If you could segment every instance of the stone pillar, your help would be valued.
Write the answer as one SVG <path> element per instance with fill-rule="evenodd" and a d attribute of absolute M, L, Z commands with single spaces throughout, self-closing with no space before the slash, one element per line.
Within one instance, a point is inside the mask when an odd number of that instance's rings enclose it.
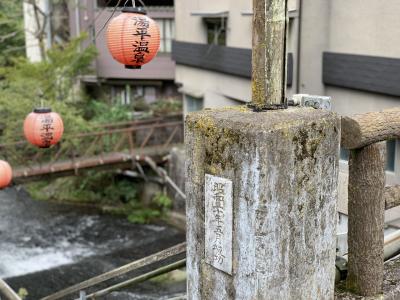
<path fill-rule="evenodd" d="M 336 217 L 337 184 L 340 123 L 336 115 L 328 111 L 300 108 L 255 113 L 244 106 L 226 109 L 208 110 L 188 115 L 186 122 L 186 149 L 187 243 L 188 299 L 241 299 L 271 299 L 275 300 L 334 299 Z"/>

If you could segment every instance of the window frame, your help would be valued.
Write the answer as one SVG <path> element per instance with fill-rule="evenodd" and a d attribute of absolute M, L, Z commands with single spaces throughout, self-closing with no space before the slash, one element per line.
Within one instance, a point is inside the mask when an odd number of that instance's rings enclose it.
<path fill-rule="evenodd" d="M 205 27 L 206 33 L 206 40 L 209 45 L 227 46 L 227 29 L 228 17 L 224 16 L 222 17 L 209 17 L 203 18 L 203 22 Z M 210 32 L 212 32 L 213 36 L 210 35 Z M 215 28 L 209 28 L 213 26 Z"/>

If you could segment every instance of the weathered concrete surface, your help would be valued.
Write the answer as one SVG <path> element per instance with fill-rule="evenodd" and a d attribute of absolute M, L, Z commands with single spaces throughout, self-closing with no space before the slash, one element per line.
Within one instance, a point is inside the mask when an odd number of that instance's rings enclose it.
<path fill-rule="evenodd" d="M 332 112 L 303 108 L 292 108 L 287 110 L 255 113 L 242 106 L 221 110 L 210 110 L 188 115 L 186 122 L 185 136 L 187 161 L 186 166 L 186 183 L 188 230 L 187 234 L 188 248 L 188 299 L 334 299 L 336 212 L 340 120 Z M 233 272 L 231 276 L 212 267 L 205 262 L 205 232 L 204 189 L 205 173 L 233 180 Z"/>
<path fill-rule="evenodd" d="M 357 296 L 345 291 L 345 282 L 341 282 L 336 288 L 335 299 L 338 300 L 396 300 L 400 299 L 400 256 L 385 263 L 384 268 L 383 294 L 375 297 L 369 297 Z"/>
<path fill-rule="evenodd" d="M 181 147 L 175 147 L 171 150 L 169 164 L 168 169 L 168 173 L 171 178 L 177 185 L 182 191 L 185 191 L 185 150 L 183 146 Z M 168 193 L 172 200 L 173 198 L 173 211 L 180 213 L 185 214 L 185 204 L 186 200 L 181 197 L 179 193 L 175 190 L 168 186 Z"/>

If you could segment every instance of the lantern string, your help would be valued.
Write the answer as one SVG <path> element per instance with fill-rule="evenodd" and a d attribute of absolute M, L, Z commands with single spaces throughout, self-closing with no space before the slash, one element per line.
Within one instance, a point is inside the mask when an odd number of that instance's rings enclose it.
<path fill-rule="evenodd" d="M 119 0 L 115 7 L 114 8 L 112 14 L 108 19 L 100 31 L 95 35 L 94 40 L 95 41 L 96 41 L 101 32 L 102 32 L 109 22 L 114 15 L 116 11 L 120 4 L 121 4 L 122 0 Z M 102 15 L 106 9 L 106 6 L 102 11 L 92 22 L 93 23 L 86 28 L 89 28 L 95 24 L 95 23 L 101 14 Z M 71 62 L 71 66 L 72 65 L 76 62 L 83 56 L 83 51 L 76 56 L 75 60 Z M 50 89 L 57 85 L 56 81 L 55 83 L 54 81 L 45 91 L 43 94 L 47 93 Z M 111 3 L 112 0 L 108 0 L 108 1 L 106 4 L 107 6 L 110 2 Z M 62 72 L 61 76 L 64 75 L 64 72 Z"/>
<path fill-rule="evenodd" d="M 105 28 L 109 22 L 113 17 L 116 11 L 120 4 L 121 4 L 122 0 L 119 0 L 115 7 L 114 7 L 113 11 L 111 15 L 107 20 L 103 26 L 97 33 L 95 36 L 95 40 L 97 39 L 100 34 Z"/>
<path fill-rule="evenodd" d="M 108 0 L 101 12 L 98 14 L 97 15 L 86 28 L 84 31 L 88 31 L 89 28 L 94 27 L 94 26 L 96 22 L 102 15 L 106 10 L 108 6 L 111 2 L 113 0 Z"/>
<path fill-rule="evenodd" d="M 141 4 L 143 7 L 144 8 L 146 9 L 146 6 L 142 0 L 138 0 Z"/>
<path fill-rule="evenodd" d="M 119 0 L 117 4 L 115 6 L 110 17 L 107 20 L 101 29 L 95 35 L 94 40 L 95 42 L 101 33 L 106 27 L 114 15 L 116 11 L 120 4 L 121 4 L 122 0 Z M 81 52 L 71 64 L 73 64 L 79 60 L 82 55 L 82 53 Z M 57 84 L 53 82 L 53 84 L 46 89 L 45 93 L 49 90 L 54 86 Z M 145 9 L 147 8 L 142 0 L 138 0 Z M 99 15 L 94 19 L 92 24 L 94 25 L 95 21 L 98 19 Z M 102 12 L 101 11 L 100 16 L 106 9 L 104 8 Z M 112 0 L 108 0 L 107 4 L 109 4 L 111 1 Z M 132 0 L 134 5 L 135 5 L 135 0 Z M 89 24 L 88 29 L 90 26 Z"/>

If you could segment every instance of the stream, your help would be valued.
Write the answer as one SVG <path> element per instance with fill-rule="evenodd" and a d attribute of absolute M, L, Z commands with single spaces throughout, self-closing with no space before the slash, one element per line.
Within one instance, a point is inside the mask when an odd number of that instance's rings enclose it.
<path fill-rule="evenodd" d="M 97 210 L 78 206 L 38 201 L 34 200 L 22 189 L 18 187 L 0 191 L 0 276 L 17 292 L 22 288 L 27 290 L 28 294 L 25 300 L 36 300 L 62 289 L 156 252 L 160 251 L 184 241 L 185 234 L 176 229 L 164 224 L 140 225 L 130 223 L 124 218 L 101 214 Z M 182 275 L 176 279 L 153 280 L 134 286 L 127 290 L 113 293 L 102 299 L 119 299 L 123 300 L 138 299 L 168 299 L 186 292 L 186 283 Z M 87 293 L 95 291 L 90 289 Z"/>

